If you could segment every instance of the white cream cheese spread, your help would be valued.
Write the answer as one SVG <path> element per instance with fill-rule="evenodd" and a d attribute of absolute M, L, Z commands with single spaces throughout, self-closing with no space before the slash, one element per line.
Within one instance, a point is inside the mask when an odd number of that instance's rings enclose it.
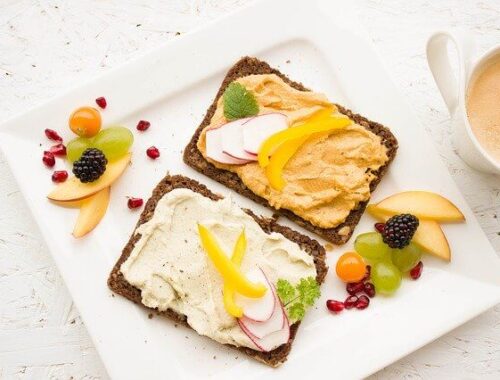
<path fill-rule="evenodd" d="M 224 308 L 222 296 L 223 280 L 201 245 L 196 223 L 204 224 L 215 235 L 222 248 L 229 256 L 240 233 L 244 227 L 248 245 L 241 267 L 243 273 L 255 266 L 260 266 L 274 285 L 280 277 L 293 284 L 305 277 L 316 276 L 316 269 L 312 257 L 300 249 L 298 245 L 277 233 L 266 234 L 255 220 L 228 199 L 214 201 L 188 189 L 175 189 L 163 196 L 159 201 L 151 219 L 139 227 L 136 232 L 141 235 L 129 257 L 121 266 L 121 271 L 128 282 L 142 291 L 142 303 L 146 306 L 163 310 L 170 309 L 187 317 L 188 324 L 201 335 L 207 336 L 221 343 L 256 348 L 252 342 L 239 327 L 236 319 L 228 314 Z"/>

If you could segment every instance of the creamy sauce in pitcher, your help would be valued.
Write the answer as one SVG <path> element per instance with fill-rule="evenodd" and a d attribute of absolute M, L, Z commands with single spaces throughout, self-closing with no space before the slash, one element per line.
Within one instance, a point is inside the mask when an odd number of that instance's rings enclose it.
<path fill-rule="evenodd" d="M 492 57 L 472 80 L 468 88 L 466 100 L 467 115 L 473 132 L 478 141 L 491 157 L 498 162 L 500 162 L 500 54 Z"/>

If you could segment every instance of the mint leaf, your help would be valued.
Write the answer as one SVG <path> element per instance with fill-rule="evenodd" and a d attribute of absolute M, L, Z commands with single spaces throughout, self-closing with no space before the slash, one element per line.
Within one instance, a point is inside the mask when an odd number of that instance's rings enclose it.
<path fill-rule="evenodd" d="M 288 309 L 288 314 L 290 318 L 292 323 L 296 323 L 295 322 L 303 319 L 305 315 L 305 309 L 304 305 L 300 302 L 294 302 Z"/>
<path fill-rule="evenodd" d="M 224 92 L 223 97 L 224 116 L 228 120 L 232 120 L 257 115 L 259 111 L 259 108 L 256 100 L 253 94 L 246 89 L 243 85 L 237 82 L 231 82 Z"/>
<path fill-rule="evenodd" d="M 302 278 L 296 288 L 299 294 L 299 298 L 305 305 L 312 306 L 317 298 L 319 298 L 320 294 L 320 290 L 319 286 L 314 277 L 309 277 L 307 278 Z"/>
<path fill-rule="evenodd" d="M 296 292 L 294 288 L 288 281 L 283 279 L 279 279 L 277 282 L 277 293 L 283 304 L 285 305 L 295 298 L 296 294 Z"/>

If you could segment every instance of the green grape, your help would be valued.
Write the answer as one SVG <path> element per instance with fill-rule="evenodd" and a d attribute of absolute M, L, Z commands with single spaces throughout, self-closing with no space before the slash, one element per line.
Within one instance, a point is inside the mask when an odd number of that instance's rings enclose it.
<path fill-rule="evenodd" d="M 108 160 L 113 160 L 121 157 L 128 152 L 134 140 L 133 135 L 129 129 L 119 126 L 115 126 L 113 127 L 109 127 L 102 130 L 95 136 L 92 146 L 103 151 L 103 152 Z"/>
<path fill-rule="evenodd" d="M 390 248 L 383 241 L 381 234 L 374 232 L 370 232 L 368 233 L 364 233 L 357 236 L 354 245 L 355 251 L 366 259 L 373 262 L 384 261 L 390 261 Z"/>
<path fill-rule="evenodd" d="M 398 268 L 393 264 L 389 262 L 378 262 L 372 267 L 371 272 L 371 279 L 375 287 L 377 293 L 384 294 L 388 295 L 394 293 L 400 286 L 402 278 L 402 275 Z"/>
<path fill-rule="evenodd" d="M 403 272 L 407 272 L 413 268 L 420 261 L 422 254 L 422 249 L 411 241 L 410 244 L 402 249 L 391 249 L 392 262 L 399 270 Z"/>
<path fill-rule="evenodd" d="M 92 146 L 92 139 L 90 138 L 79 137 L 72 140 L 68 143 L 66 147 L 67 151 L 67 157 L 70 162 L 73 162 L 79 159 L 84 151 L 86 149 Z"/>

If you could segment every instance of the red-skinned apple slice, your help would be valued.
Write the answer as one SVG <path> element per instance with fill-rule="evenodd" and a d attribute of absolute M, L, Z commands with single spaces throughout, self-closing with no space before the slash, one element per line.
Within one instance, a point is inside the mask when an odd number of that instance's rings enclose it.
<path fill-rule="evenodd" d="M 243 125 L 251 119 L 249 118 L 243 118 L 228 123 L 220 127 L 224 131 L 221 134 L 222 148 L 224 153 L 229 155 L 237 159 L 246 160 L 257 160 L 256 156 L 249 153 L 244 150 L 243 145 Z"/>
<path fill-rule="evenodd" d="M 288 128 L 288 121 L 286 115 L 279 113 L 269 113 L 252 118 L 243 125 L 243 149 L 247 152 L 253 155 L 256 155 L 262 143 L 270 136 L 284 129 Z"/>
<path fill-rule="evenodd" d="M 248 160 L 244 160 L 233 157 L 223 152 L 222 143 L 222 136 L 224 132 L 223 126 L 218 128 L 211 129 L 206 132 L 206 151 L 207 157 L 215 161 L 225 164 L 233 164 L 240 165 L 249 162 Z"/>
<path fill-rule="evenodd" d="M 281 306 L 279 301 L 275 303 L 274 311 L 272 315 L 267 321 L 263 322 L 256 322 L 251 320 L 244 316 L 239 320 L 246 328 L 246 330 L 256 338 L 261 339 L 268 335 L 284 328 L 285 324 L 285 317 Z"/>
<path fill-rule="evenodd" d="M 273 291 L 273 287 L 260 267 L 254 267 L 245 274 L 248 280 L 254 283 L 262 283 L 266 285 L 267 290 L 264 296 L 260 298 L 249 298 L 237 293 L 235 296 L 235 303 L 243 309 L 243 315 L 248 319 L 257 322 L 264 322 L 269 320 L 273 314 L 277 301 L 277 297 Z"/>

